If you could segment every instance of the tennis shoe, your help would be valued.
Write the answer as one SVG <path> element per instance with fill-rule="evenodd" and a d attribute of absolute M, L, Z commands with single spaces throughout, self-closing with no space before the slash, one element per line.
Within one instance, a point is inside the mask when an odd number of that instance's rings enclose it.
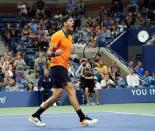
<path fill-rule="evenodd" d="M 30 116 L 29 115 L 29 120 L 28 118 L 29 122 L 30 122 L 34 125 L 38 127 L 45 127 L 47 125 L 44 123 L 42 123 L 40 119 L 36 117 Z"/>
<path fill-rule="evenodd" d="M 98 119 L 92 119 L 88 117 L 87 116 L 84 120 L 80 121 L 80 125 L 84 127 L 87 126 L 95 126 L 95 125 L 98 121 Z"/>

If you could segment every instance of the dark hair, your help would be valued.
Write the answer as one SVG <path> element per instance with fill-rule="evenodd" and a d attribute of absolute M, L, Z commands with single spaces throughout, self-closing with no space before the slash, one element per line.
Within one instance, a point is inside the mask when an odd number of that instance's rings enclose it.
<path fill-rule="evenodd" d="M 74 18 L 70 15 L 65 15 L 64 17 L 63 15 L 62 21 L 63 23 L 67 21 L 71 18 Z"/>
<path fill-rule="evenodd" d="M 34 89 L 34 85 L 33 82 L 28 82 L 28 84 L 32 84 L 32 85 Z M 27 85 L 27 91 L 29 91 L 29 85 Z"/>

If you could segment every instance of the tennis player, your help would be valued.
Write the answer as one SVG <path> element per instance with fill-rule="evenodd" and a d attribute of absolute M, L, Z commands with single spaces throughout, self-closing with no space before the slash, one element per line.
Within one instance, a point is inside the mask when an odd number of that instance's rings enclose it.
<path fill-rule="evenodd" d="M 29 117 L 29 121 L 35 125 L 38 126 L 45 126 L 45 125 L 41 120 L 40 115 L 54 103 L 61 95 L 64 89 L 66 89 L 67 92 L 71 103 L 80 119 L 80 125 L 83 126 L 91 126 L 97 123 L 98 120 L 96 119 L 92 119 L 86 116 L 82 111 L 79 104 L 76 96 L 76 92 L 74 87 L 68 75 L 68 70 L 67 70 L 69 65 L 68 61 L 72 51 L 72 39 L 71 32 L 73 31 L 74 21 L 72 17 L 68 15 L 65 15 L 63 19 L 63 25 L 62 29 L 58 31 L 52 35 L 51 40 L 47 54 L 51 57 L 50 68 L 50 72 L 53 79 L 53 94 L 50 98 L 45 101 L 43 105 L 33 114 Z"/>

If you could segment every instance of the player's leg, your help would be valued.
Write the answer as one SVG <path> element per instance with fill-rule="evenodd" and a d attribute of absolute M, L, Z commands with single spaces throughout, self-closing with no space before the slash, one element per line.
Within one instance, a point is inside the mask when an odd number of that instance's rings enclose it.
<path fill-rule="evenodd" d="M 99 101 L 99 93 L 97 89 L 94 89 L 94 91 L 96 99 L 96 104 L 99 105 L 100 104 Z"/>
<path fill-rule="evenodd" d="M 57 101 L 60 97 L 63 91 L 63 88 L 53 88 L 53 94 L 50 98 L 49 96 L 49 99 L 46 100 L 42 106 L 42 108 L 46 109 L 45 110 L 49 108 L 49 107 L 53 105 L 53 103 Z"/>
<path fill-rule="evenodd" d="M 63 91 L 63 88 L 56 88 L 58 89 L 53 89 L 53 95 L 46 100 L 37 111 L 33 114 L 31 114 L 33 115 L 29 117 L 29 121 L 36 125 L 37 126 L 45 126 L 45 124 L 41 122 L 40 115 L 51 106 L 52 106 L 55 101 L 60 97 Z"/>
<path fill-rule="evenodd" d="M 72 83 L 71 82 L 67 82 L 67 85 L 65 87 L 69 97 L 71 103 L 78 115 L 80 119 L 80 122 L 81 126 L 85 126 L 94 125 L 97 121 L 97 119 L 91 119 L 85 116 L 85 115 L 82 111 L 80 107 L 79 103 L 76 96 L 76 91 Z"/>
<path fill-rule="evenodd" d="M 85 87 L 84 93 L 87 101 L 87 104 L 90 104 L 89 91 L 88 87 Z"/>

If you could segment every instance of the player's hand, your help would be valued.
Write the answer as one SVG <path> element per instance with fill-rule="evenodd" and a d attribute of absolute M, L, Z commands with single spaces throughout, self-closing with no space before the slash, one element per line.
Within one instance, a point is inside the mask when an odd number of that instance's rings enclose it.
<path fill-rule="evenodd" d="M 55 55 L 58 56 L 61 54 L 62 50 L 60 49 L 59 49 L 55 51 Z"/>

